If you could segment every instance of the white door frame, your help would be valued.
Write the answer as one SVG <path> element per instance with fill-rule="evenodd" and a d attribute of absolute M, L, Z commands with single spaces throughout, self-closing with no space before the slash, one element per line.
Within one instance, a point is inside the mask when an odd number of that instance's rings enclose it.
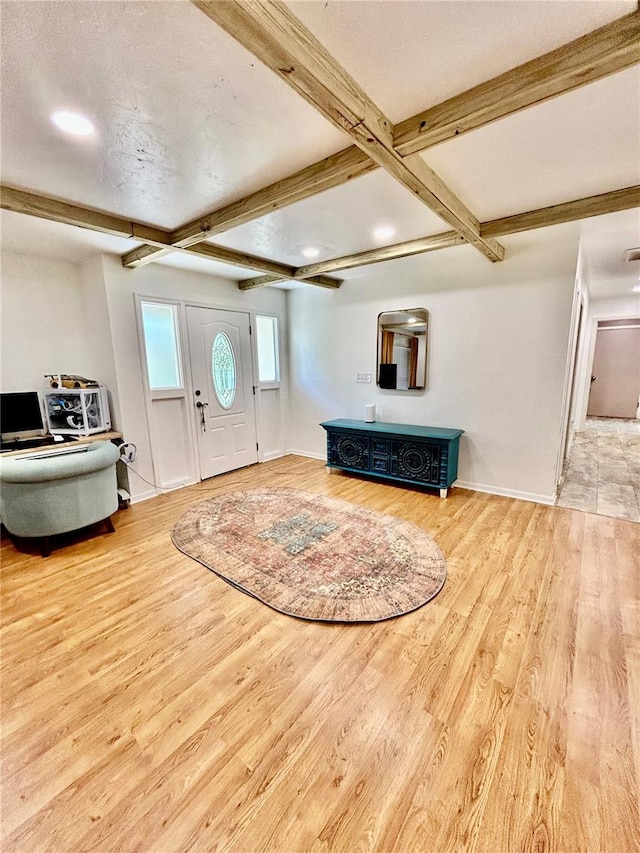
<path fill-rule="evenodd" d="M 223 308 L 185 303 L 185 324 L 187 328 L 186 346 L 189 352 L 189 378 L 190 396 L 189 403 L 192 412 L 193 432 L 195 441 L 194 448 L 200 481 L 203 477 L 201 452 L 202 446 L 198 431 L 200 427 L 198 411 L 195 401 L 195 390 L 193 376 L 193 364 L 191 360 L 191 342 L 189 338 L 189 329 L 188 310 L 213 311 L 220 315 L 241 315 L 246 318 L 249 336 L 248 347 L 248 359 L 246 364 L 242 364 L 241 354 L 242 346 L 240 341 L 237 357 L 241 359 L 243 387 L 243 395 L 250 398 L 244 402 L 244 411 L 250 412 L 253 423 L 256 445 L 256 456 L 255 461 L 260 461 L 258 456 L 259 442 L 259 427 L 257 414 L 255 373 L 255 349 L 252 331 L 253 321 L 251 312 L 245 309 Z M 216 399 L 212 399 L 206 403 L 210 412 L 216 403 Z M 206 479 L 217 475 L 206 472 Z M 212 387 L 212 392 L 215 397 L 215 387 Z M 245 464 L 255 464 L 253 460 Z M 202 368 L 207 369 L 206 363 Z M 248 370 L 250 375 L 245 376 Z M 209 375 L 207 382 L 211 379 Z"/>
<path fill-rule="evenodd" d="M 251 327 L 255 331 L 257 314 L 276 317 L 278 321 L 278 342 L 281 368 L 286 376 L 286 364 L 285 333 L 286 323 L 281 312 L 273 309 L 258 310 L 235 304 L 223 304 L 188 298 L 184 299 L 144 292 L 134 292 L 134 299 L 143 388 L 147 438 L 150 451 L 151 478 L 155 483 L 159 464 L 159 449 L 152 433 L 151 401 L 146 364 L 146 355 L 141 321 L 140 302 L 145 301 L 175 305 L 177 310 L 180 351 L 184 373 L 184 395 L 192 413 L 187 419 L 187 428 L 185 438 L 187 445 L 185 449 L 190 463 L 191 477 L 180 486 L 202 481 L 197 444 L 197 421 L 193 404 L 194 394 L 186 318 L 187 306 L 225 311 L 248 313 Z M 281 376 L 279 382 L 261 385 L 258 379 L 257 348 L 254 333 L 251 337 L 252 370 L 256 389 L 254 404 L 258 445 L 258 462 L 285 454 L 284 415 L 282 408 L 287 398 L 286 380 Z M 283 448 L 282 452 L 265 456 L 261 404 L 262 390 L 272 392 L 276 390 L 280 392 L 280 431 Z M 156 493 L 164 490 L 161 486 L 155 489 Z"/>
<path fill-rule="evenodd" d="M 563 405 L 558 449 L 556 458 L 555 475 L 555 488 L 557 492 L 561 480 L 570 428 L 571 405 L 575 383 L 577 379 L 579 339 L 581 327 L 584 327 L 586 319 L 586 310 L 583 304 L 583 299 L 580 287 L 580 281 L 576 277 L 574 286 L 573 299 L 569 335 L 569 340 L 565 370 L 563 397 Z"/>

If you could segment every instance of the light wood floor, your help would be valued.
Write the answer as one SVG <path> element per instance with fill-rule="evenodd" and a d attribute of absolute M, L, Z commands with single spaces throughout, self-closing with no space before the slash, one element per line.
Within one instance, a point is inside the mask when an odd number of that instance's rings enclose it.
<path fill-rule="evenodd" d="M 116 533 L 73 538 L 46 560 L 2 537 L 3 851 L 118 852 L 230 851 L 234 853 L 320 851 L 421 851 L 628 853 L 639 850 L 640 706 L 640 526 L 631 522 L 454 489 L 446 501 L 414 490 L 327 474 L 319 461 L 288 457 L 153 499 L 115 515 Z M 403 517 L 432 534 L 448 560 L 448 580 L 437 599 L 412 614 L 383 623 L 345 626 L 303 622 L 277 613 L 232 588 L 174 548 L 168 535 L 173 521 L 190 505 L 223 490 L 270 484 L 309 489 Z"/>

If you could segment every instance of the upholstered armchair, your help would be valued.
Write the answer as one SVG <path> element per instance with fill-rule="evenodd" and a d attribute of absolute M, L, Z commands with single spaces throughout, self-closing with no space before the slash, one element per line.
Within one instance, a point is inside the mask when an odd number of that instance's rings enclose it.
<path fill-rule="evenodd" d="M 100 441 L 85 445 L 77 452 L 0 458 L 0 517 L 8 532 L 17 537 L 37 537 L 41 539 L 43 557 L 49 555 L 51 546 L 50 536 L 82 528 L 103 520 L 111 532 L 115 532 L 110 517 L 118 508 L 116 476 L 116 462 L 119 457 L 118 448 L 109 442 Z"/>

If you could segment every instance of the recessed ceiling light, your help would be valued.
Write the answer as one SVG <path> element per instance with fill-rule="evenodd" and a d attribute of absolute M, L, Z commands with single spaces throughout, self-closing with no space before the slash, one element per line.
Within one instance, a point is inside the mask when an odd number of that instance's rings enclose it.
<path fill-rule="evenodd" d="M 87 136 L 93 134 L 95 130 L 93 123 L 87 118 L 77 113 L 64 110 L 53 112 L 51 119 L 57 127 L 67 133 L 79 136 Z"/>
<path fill-rule="evenodd" d="M 373 233 L 374 237 L 378 240 L 384 240 L 389 239 L 394 236 L 395 232 L 395 228 L 389 225 L 380 225 L 374 229 Z"/>
<path fill-rule="evenodd" d="M 301 252 L 305 257 L 310 259 L 318 257 L 320 253 L 320 249 L 314 246 L 302 247 Z"/>
<path fill-rule="evenodd" d="M 640 283 L 632 287 L 632 290 L 635 292 L 640 292 Z"/>

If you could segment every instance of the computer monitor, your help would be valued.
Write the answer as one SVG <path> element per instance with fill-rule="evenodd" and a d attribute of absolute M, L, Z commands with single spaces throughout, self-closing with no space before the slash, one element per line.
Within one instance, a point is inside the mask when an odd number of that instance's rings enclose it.
<path fill-rule="evenodd" d="M 42 413 L 38 391 L 29 391 L 25 392 L 0 393 L 0 434 L 3 441 L 41 436 L 45 434 Z"/>

